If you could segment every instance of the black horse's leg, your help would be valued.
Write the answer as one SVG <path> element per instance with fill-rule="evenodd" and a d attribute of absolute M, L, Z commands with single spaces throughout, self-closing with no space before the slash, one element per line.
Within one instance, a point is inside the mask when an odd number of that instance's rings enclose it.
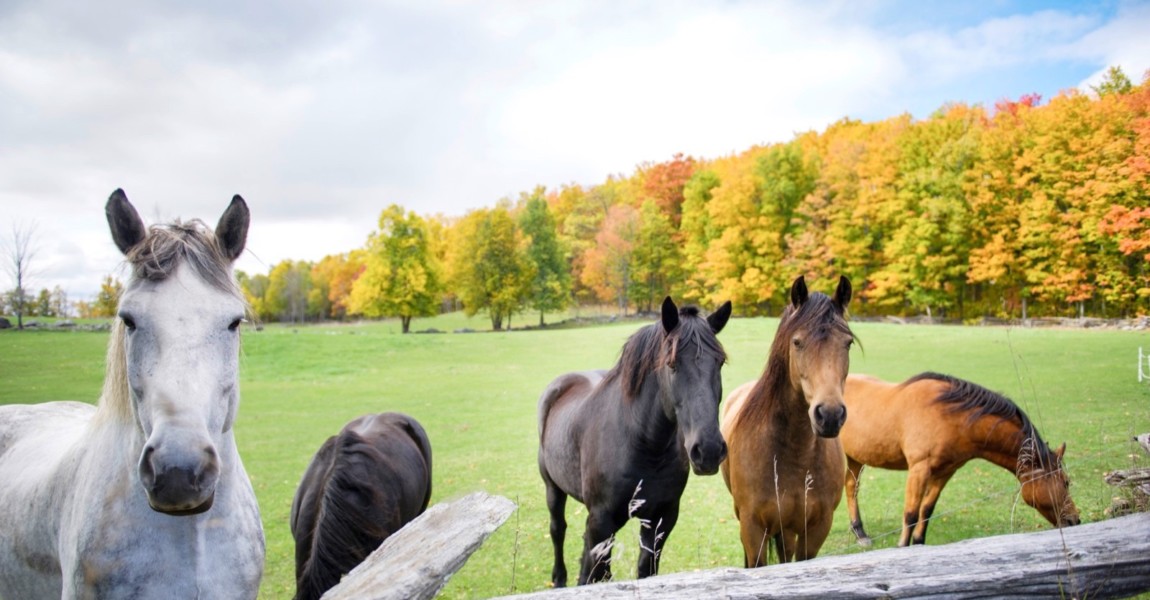
<path fill-rule="evenodd" d="M 554 564 L 552 574 L 552 582 L 555 587 L 565 587 L 567 580 L 567 572 L 564 559 L 564 543 L 567 526 L 565 518 L 565 508 L 567 495 L 555 484 L 545 477 L 546 497 L 547 504 L 550 515 L 550 534 L 554 552 Z"/>
<path fill-rule="evenodd" d="M 643 578 L 658 574 L 658 566 L 662 550 L 676 523 L 679 511 L 679 503 L 675 501 L 657 513 L 649 517 L 640 528 L 640 550 L 637 568 L 637 578 Z"/>
<path fill-rule="evenodd" d="M 614 535 L 626 521 L 625 515 L 620 519 L 615 518 L 610 511 L 603 508 L 595 508 L 588 506 L 589 512 L 585 534 L 579 581 L 579 585 L 611 580 L 611 555 L 614 542 Z"/>

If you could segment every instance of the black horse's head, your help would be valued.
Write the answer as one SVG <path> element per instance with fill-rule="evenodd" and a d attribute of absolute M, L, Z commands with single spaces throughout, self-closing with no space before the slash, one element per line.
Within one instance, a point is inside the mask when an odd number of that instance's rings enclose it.
<path fill-rule="evenodd" d="M 692 469 L 696 474 L 709 475 L 716 473 L 728 450 L 718 427 L 718 408 L 722 397 L 721 368 L 726 361 L 726 355 L 716 336 L 726 324 L 731 314 L 731 303 L 727 302 L 711 315 L 703 319 L 697 307 L 689 306 L 678 308 L 668 296 L 662 304 L 660 325 L 663 337 L 658 375 L 664 411 L 668 418 L 677 424 Z"/>

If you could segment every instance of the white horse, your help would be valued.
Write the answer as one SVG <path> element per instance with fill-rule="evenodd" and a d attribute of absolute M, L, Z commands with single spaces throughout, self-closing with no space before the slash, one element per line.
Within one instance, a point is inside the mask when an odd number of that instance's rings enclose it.
<path fill-rule="evenodd" d="M 237 410 L 239 331 L 247 307 L 233 276 L 232 264 L 244 248 L 249 221 L 247 205 L 236 195 L 213 233 L 199 220 L 147 228 L 121 190 L 113 192 L 105 209 L 114 240 L 134 271 L 123 293 L 109 345 L 103 393 L 97 406 L 73 402 L 0 406 L 0 596 L 6 600 L 96 598 L 235 599 L 256 597 L 264 563 L 264 539 L 257 502 L 238 453 L 232 429 Z"/>

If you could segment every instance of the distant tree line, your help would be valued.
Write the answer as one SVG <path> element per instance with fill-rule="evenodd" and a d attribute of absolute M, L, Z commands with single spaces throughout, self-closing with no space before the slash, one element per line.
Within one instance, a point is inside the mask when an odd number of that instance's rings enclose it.
<path fill-rule="evenodd" d="M 742 315 L 777 315 L 785 303 L 786 284 L 799 274 L 828 281 L 845 274 L 857 290 L 852 312 L 870 315 L 926 315 L 951 318 L 1065 316 L 1123 317 L 1150 314 L 1150 73 L 1136 86 L 1116 67 L 1089 93 L 1066 91 L 1044 104 L 1034 95 L 999 102 L 992 108 L 950 103 L 922 121 L 905 114 L 872 123 L 843 118 L 820 132 L 799 133 L 791 140 L 708 160 L 678 155 L 665 162 L 639 165 L 630 176 L 612 175 L 600 184 L 536 188 L 458 217 L 422 216 L 393 205 L 381 211 L 378 227 L 361 247 L 314 262 L 285 260 L 263 274 L 238 274 L 254 312 L 266 322 L 396 317 L 407 332 L 412 319 L 460 308 L 470 315 L 484 312 L 496 330 L 509 326 L 514 315 L 543 315 L 575 305 L 611 304 L 621 313 L 651 310 L 665 294 L 711 307 L 729 299 Z"/>
<path fill-rule="evenodd" d="M 538 188 L 457 218 L 419 215 L 392 205 L 381 213 L 380 226 L 363 247 L 313 263 L 285 261 L 265 275 L 244 276 L 245 289 L 261 317 L 275 320 L 336 319 L 355 316 L 402 318 L 406 331 L 411 319 L 454 307 L 487 314 L 497 330 L 521 313 L 557 311 L 574 304 L 611 303 L 621 312 L 649 309 L 666 294 L 711 306 L 730 298 L 741 314 L 778 314 L 785 302 L 786 284 L 799 274 L 829 280 L 844 273 L 858 289 L 855 313 L 948 317 L 1127 316 L 1150 313 L 1150 77 L 1136 86 L 1116 67 L 1090 94 L 1067 90 L 1044 105 L 1034 94 L 986 108 L 950 103 L 922 121 L 903 115 L 870 124 L 845 118 L 822 131 L 801 133 L 789 142 L 755 147 L 710 161 L 677 155 L 667 162 L 640 165 L 631 176 L 612 176 L 600 184 Z"/>

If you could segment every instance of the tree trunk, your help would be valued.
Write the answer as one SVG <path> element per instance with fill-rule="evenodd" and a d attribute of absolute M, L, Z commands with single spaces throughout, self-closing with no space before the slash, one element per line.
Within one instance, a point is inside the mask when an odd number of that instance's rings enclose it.
<path fill-rule="evenodd" d="M 411 316 L 401 316 L 402 331 L 403 335 L 409 333 L 410 329 L 410 325 L 412 318 Z"/>

